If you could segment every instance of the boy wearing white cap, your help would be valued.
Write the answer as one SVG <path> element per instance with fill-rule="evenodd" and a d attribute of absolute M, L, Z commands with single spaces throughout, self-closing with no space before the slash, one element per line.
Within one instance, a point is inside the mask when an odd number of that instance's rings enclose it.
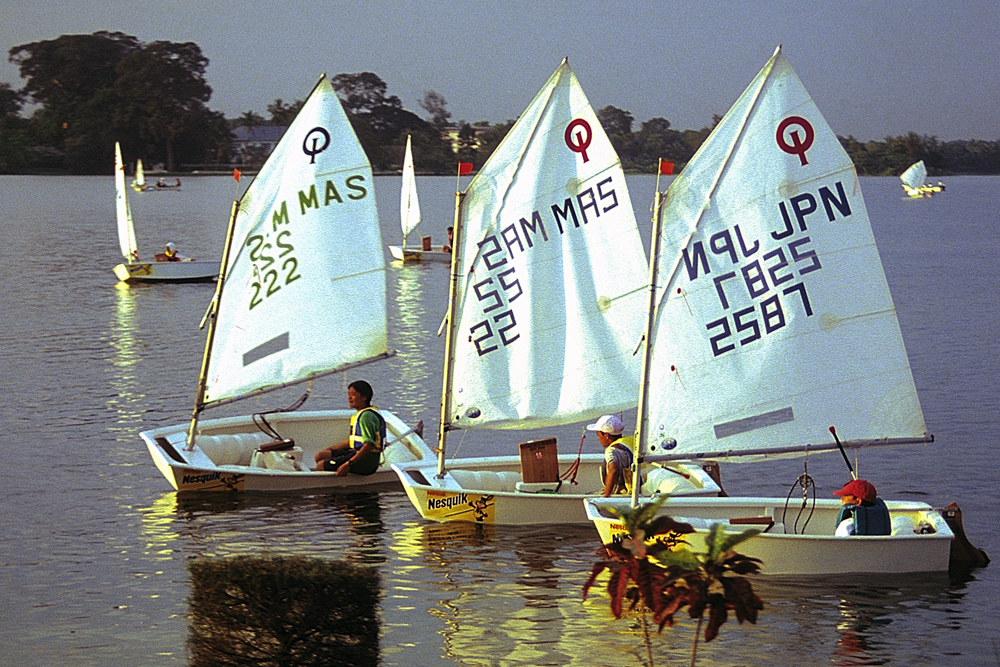
<path fill-rule="evenodd" d="M 627 491 L 630 487 L 630 479 L 633 456 L 632 449 L 626 444 L 621 436 L 624 426 L 622 420 L 614 415 L 604 415 L 593 424 L 586 426 L 587 430 L 595 432 L 600 443 L 604 450 L 605 461 L 601 472 L 604 485 L 602 495 L 606 497 Z"/>

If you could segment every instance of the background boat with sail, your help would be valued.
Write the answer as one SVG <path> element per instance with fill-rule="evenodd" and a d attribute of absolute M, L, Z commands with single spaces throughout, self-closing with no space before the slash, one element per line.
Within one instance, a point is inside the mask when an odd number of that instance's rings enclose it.
<path fill-rule="evenodd" d="M 288 416 L 288 409 L 265 410 L 223 421 L 201 422 L 202 411 L 350 369 L 388 356 L 385 267 L 370 165 L 328 78 L 324 75 L 243 196 L 234 205 L 222 261 L 224 269 L 205 318 L 209 326 L 191 423 L 141 433 L 156 466 L 176 489 L 192 491 L 291 490 L 396 483 L 388 463 L 433 456 L 420 437 L 383 410 L 389 433 L 383 466 L 371 475 L 346 475 L 311 470 L 316 451 L 346 439 L 349 410 Z"/>
<path fill-rule="evenodd" d="M 120 249 L 125 262 L 114 266 L 113 271 L 120 281 L 127 282 L 199 282 L 215 280 L 219 272 L 219 264 L 215 261 L 160 261 L 154 256 L 154 261 L 141 261 L 135 235 L 132 213 L 125 181 L 124 166 L 119 143 L 115 142 L 115 153 L 116 219 Z"/>
<path fill-rule="evenodd" d="M 638 394 L 638 363 L 633 352 L 642 332 L 646 259 L 620 161 L 567 61 L 563 61 L 456 202 L 453 258 L 446 327 L 437 466 L 424 462 L 394 466 L 413 504 L 425 519 L 505 524 L 586 523 L 581 498 L 603 491 L 600 470 L 604 454 L 574 454 L 575 444 L 561 447 L 555 440 L 510 442 L 511 455 L 447 460 L 448 432 L 503 431 L 510 433 L 574 423 L 633 408 Z M 649 471 L 645 493 L 716 495 L 720 488 L 699 465 L 676 465 Z"/>
<path fill-rule="evenodd" d="M 640 403 L 639 432 L 648 451 L 661 460 L 690 457 L 738 462 L 772 456 L 807 456 L 842 445 L 831 425 L 847 437 L 842 446 L 855 450 L 872 445 L 931 444 L 855 168 L 779 48 L 673 183 L 654 221 L 651 278 L 656 308 L 652 309 L 642 390 L 657 400 Z M 840 505 L 829 496 L 845 481 L 838 478 L 818 501 L 813 478 L 803 474 L 801 496 L 813 495 L 803 510 L 817 519 L 803 526 L 776 520 L 773 500 L 738 494 L 753 512 L 745 519 L 774 523 L 773 529 L 744 543 L 751 554 L 775 541 L 774 553 L 795 552 L 792 562 L 764 560 L 763 571 L 785 574 L 833 574 L 844 571 L 903 572 L 946 570 L 953 533 L 925 502 L 898 508 L 891 536 L 835 537 L 836 522 L 828 515 Z M 597 499 L 586 505 L 605 542 L 623 528 L 616 515 L 637 502 Z M 684 518 L 714 520 L 737 499 L 719 498 L 684 506 Z M 851 563 L 829 560 L 831 550 Z M 683 511 L 677 506 L 661 508 L 663 513 Z"/>
<path fill-rule="evenodd" d="M 400 218 L 402 234 L 402 245 L 390 245 L 389 248 L 392 258 L 401 261 L 428 261 L 451 264 L 451 252 L 440 246 L 434 248 L 430 242 L 430 237 L 425 237 L 420 245 L 407 245 L 407 237 L 416 230 L 421 221 L 421 214 L 416 185 L 416 179 L 411 147 L 411 137 L 408 135 L 406 145 L 402 173 L 402 181 L 400 201 Z"/>
<path fill-rule="evenodd" d="M 918 198 L 931 197 L 935 193 L 945 191 L 945 185 L 940 181 L 935 185 L 926 182 L 927 171 L 924 161 L 920 160 L 909 167 L 901 174 L 900 178 L 902 187 L 909 198 Z"/>

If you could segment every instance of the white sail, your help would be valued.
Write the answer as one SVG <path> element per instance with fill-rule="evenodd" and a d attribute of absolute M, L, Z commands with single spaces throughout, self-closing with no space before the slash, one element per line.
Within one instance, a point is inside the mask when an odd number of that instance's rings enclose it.
<path fill-rule="evenodd" d="M 671 449 L 679 454 L 727 451 L 734 453 L 832 443 L 831 425 L 845 441 L 926 437 L 926 430 L 895 312 L 853 164 L 779 49 L 668 189 L 658 261 L 658 301 L 648 383 L 651 399 L 643 429 L 647 447 Z M 677 438 L 673 449 L 666 437 Z"/>
<path fill-rule="evenodd" d="M 138 189 L 144 189 L 146 185 L 142 160 L 137 158 L 135 177 L 133 181 L 133 186 Z"/>
<path fill-rule="evenodd" d="M 371 167 L 328 78 L 323 76 L 243 197 L 237 215 L 213 341 L 207 379 L 206 404 L 277 386 L 387 354 L 385 271 Z"/>
<path fill-rule="evenodd" d="M 452 387 L 445 397 L 448 419 L 454 426 L 503 428 L 536 427 L 576 421 L 636 405 L 639 365 L 633 352 L 642 330 L 646 260 L 620 162 L 568 63 L 564 60 L 467 188 L 457 222 L 454 272 L 458 277 L 452 355 Z"/>
<path fill-rule="evenodd" d="M 408 135 L 402 172 L 402 183 L 400 205 L 400 214 L 403 239 L 403 246 L 406 246 L 406 238 L 417 226 L 421 220 L 421 215 L 416 187 L 415 176 L 411 147 L 411 140 Z"/>
<path fill-rule="evenodd" d="M 128 202 L 124 168 L 119 142 L 115 142 L 115 174 L 116 196 L 116 213 L 118 233 L 121 251 L 127 263 L 137 261 L 139 257 L 130 207 Z"/>
<path fill-rule="evenodd" d="M 927 171 L 923 160 L 921 160 L 906 169 L 900 177 L 901 180 L 908 190 L 916 190 L 925 184 Z"/>

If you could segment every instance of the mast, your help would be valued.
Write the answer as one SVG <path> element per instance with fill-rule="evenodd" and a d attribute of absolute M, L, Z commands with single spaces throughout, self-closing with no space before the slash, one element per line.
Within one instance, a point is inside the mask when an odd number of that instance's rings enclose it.
<path fill-rule="evenodd" d="M 662 204 L 666 194 L 659 191 L 659 167 L 654 205 L 650 255 L 647 315 L 643 340 L 643 359 L 640 375 L 640 391 L 638 404 L 633 457 L 633 478 L 631 503 L 633 507 L 638 506 L 638 497 L 641 480 L 641 454 L 644 450 L 643 439 L 646 430 L 645 426 L 648 397 L 648 377 L 652 352 L 651 341 L 655 321 L 657 272 L 662 223 Z"/>
<path fill-rule="evenodd" d="M 461 211 L 461 205 L 466 193 L 456 190 L 455 208 L 452 250 L 448 308 L 446 316 L 445 351 L 439 420 L 438 443 L 438 478 L 443 478 L 445 470 L 446 444 L 447 432 L 451 425 L 448 404 L 452 389 L 453 359 L 456 324 L 456 304 L 459 279 L 460 281 L 458 254 L 461 248 L 463 231 Z"/>
<path fill-rule="evenodd" d="M 240 198 L 234 201 L 228 226 L 226 240 L 218 278 L 216 285 L 216 290 L 202 323 L 207 319 L 209 328 L 206 338 L 206 342 L 191 420 L 188 431 L 187 442 L 185 449 L 189 451 L 193 450 L 195 442 L 195 432 L 199 416 L 203 406 L 211 351 L 216 331 L 217 313 L 227 275 L 230 251 L 235 229 L 235 225 L 240 205 Z"/>
<path fill-rule="evenodd" d="M 644 338 L 644 355 L 640 378 L 640 393 L 638 410 L 635 448 L 637 452 L 645 450 L 643 441 L 644 433 L 643 424 L 646 419 L 646 404 L 648 400 L 648 375 L 652 352 L 651 339 L 657 303 L 655 292 L 658 268 L 660 233 L 662 226 L 662 205 L 666 195 L 659 192 L 657 186 L 651 242 L 649 300 Z M 767 74 L 762 78 L 744 117 L 728 148 L 726 155 L 715 175 L 705 199 L 704 205 L 699 209 L 698 217 L 694 220 L 682 247 L 686 247 L 694 236 L 724 174 L 728 168 L 735 150 L 759 101 L 762 92 L 767 82 L 781 48 L 779 44 L 766 66 Z M 632 507 L 638 504 L 639 482 L 641 478 L 639 456 L 633 456 L 634 469 L 633 474 Z M 683 254 L 679 253 L 664 284 L 669 287 L 680 266 Z"/>

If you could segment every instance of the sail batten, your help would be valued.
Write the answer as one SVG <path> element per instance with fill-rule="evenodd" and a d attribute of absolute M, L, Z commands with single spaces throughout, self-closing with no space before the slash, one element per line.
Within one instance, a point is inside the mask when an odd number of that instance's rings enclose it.
<path fill-rule="evenodd" d="M 658 257 L 660 282 L 650 344 L 648 392 L 655 400 L 641 413 L 644 448 L 678 458 L 723 452 L 725 456 L 756 455 L 767 451 L 806 452 L 806 443 L 827 440 L 829 424 L 859 440 L 900 443 L 927 440 L 926 428 L 888 287 L 853 164 L 779 49 L 741 96 L 666 192 Z"/>
<path fill-rule="evenodd" d="M 205 406 L 286 386 L 388 354 L 385 271 L 370 165 L 329 80 L 322 77 L 238 204 L 225 280 L 217 310 L 216 332 L 211 343 L 204 401 Z"/>
<path fill-rule="evenodd" d="M 456 211 L 455 284 L 454 347 L 447 362 L 443 403 L 449 428 L 510 428 L 541 427 L 589 419 L 601 413 L 634 408 L 638 392 L 639 361 L 632 352 L 642 330 L 646 260 L 620 162 L 568 63 L 563 61 L 467 188 Z"/>

